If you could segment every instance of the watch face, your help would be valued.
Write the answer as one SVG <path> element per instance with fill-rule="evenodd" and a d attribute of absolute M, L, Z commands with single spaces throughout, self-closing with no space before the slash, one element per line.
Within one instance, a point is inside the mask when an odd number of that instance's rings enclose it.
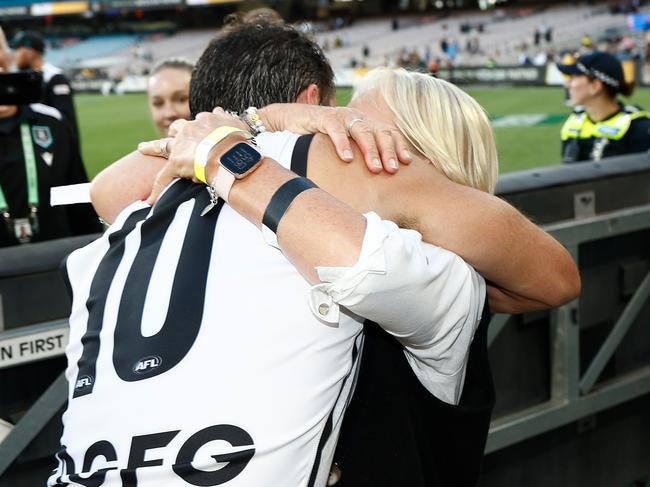
<path fill-rule="evenodd" d="M 261 154 L 252 146 L 244 142 L 240 142 L 233 147 L 221 156 L 220 161 L 221 165 L 237 177 L 245 175 L 249 171 L 254 168 L 261 159 Z"/>

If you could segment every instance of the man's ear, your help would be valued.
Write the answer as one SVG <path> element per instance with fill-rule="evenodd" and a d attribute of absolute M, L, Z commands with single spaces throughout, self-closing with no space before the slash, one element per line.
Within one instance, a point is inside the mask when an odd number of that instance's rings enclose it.
<path fill-rule="evenodd" d="M 313 105 L 321 105 L 321 96 L 320 91 L 317 85 L 312 83 L 299 94 L 296 100 L 297 103 L 301 103 Z"/>

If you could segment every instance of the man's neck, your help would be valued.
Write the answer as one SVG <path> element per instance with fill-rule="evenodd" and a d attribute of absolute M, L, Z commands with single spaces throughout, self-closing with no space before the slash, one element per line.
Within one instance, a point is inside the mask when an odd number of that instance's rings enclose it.
<path fill-rule="evenodd" d="M 609 119 L 620 110 L 620 107 L 618 101 L 614 99 L 607 99 L 605 100 L 598 100 L 591 104 L 585 105 L 585 109 L 590 119 L 594 122 L 600 122 Z"/>

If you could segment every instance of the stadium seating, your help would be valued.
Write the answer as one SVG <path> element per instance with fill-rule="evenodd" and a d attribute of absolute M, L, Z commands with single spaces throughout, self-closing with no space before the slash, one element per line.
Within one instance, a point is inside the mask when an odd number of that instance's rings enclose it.
<path fill-rule="evenodd" d="M 356 21 L 353 25 L 328 32 L 320 32 L 318 25 L 314 28 L 316 40 L 326 48 L 326 53 L 335 70 L 348 67 L 353 63 L 370 67 L 395 63 L 401 52 L 417 52 L 424 59 L 426 51 L 433 58 L 446 59 L 439 42 L 444 38 L 459 43 L 459 53 L 454 65 L 483 66 L 492 58 L 499 65 L 516 65 L 522 46 L 528 46 L 528 55 L 532 58 L 539 51 L 549 48 L 559 50 L 569 47 L 575 48 L 584 34 L 591 33 L 593 37 L 609 28 L 626 29 L 626 16 L 612 15 L 605 7 L 581 6 L 561 6 L 524 14 L 512 11 L 502 11 L 500 15 L 484 12 L 467 13 L 443 17 L 429 16 L 399 17 L 399 29 L 393 31 L 391 18 Z M 97 36 L 66 48 L 50 51 L 48 58 L 52 62 L 63 67 L 73 65 L 78 67 L 94 58 L 109 56 L 118 61 L 111 63 L 111 72 L 123 75 L 144 72 L 152 63 L 164 58 L 181 56 L 195 61 L 217 30 L 207 29 L 181 32 L 172 36 L 154 35 L 144 38 L 129 35 Z M 553 42 L 535 47 L 532 42 L 533 31 L 543 24 L 553 30 Z M 480 51 L 472 54 L 465 51 L 467 40 L 479 38 Z M 135 44 L 147 54 L 147 60 L 143 61 L 134 56 Z M 363 57 L 364 46 L 369 47 L 369 56 Z M 482 32 L 476 30 L 480 24 Z"/>
<path fill-rule="evenodd" d="M 136 44 L 138 37 L 133 35 L 120 34 L 122 35 L 103 35 L 95 36 L 75 44 L 58 49 L 52 49 L 48 51 L 47 56 L 48 61 L 63 68 L 82 66 L 88 61 L 113 54 L 124 49 L 130 48 Z"/>
<path fill-rule="evenodd" d="M 394 60 L 402 50 L 423 52 L 428 46 L 433 56 L 445 59 L 440 48 L 440 39 L 457 40 L 462 51 L 468 38 L 479 37 L 481 53 L 472 55 L 462 52 L 457 63 L 465 65 L 484 65 L 491 56 L 501 65 L 516 64 L 520 45 L 525 44 L 531 47 L 534 29 L 544 24 L 553 29 L 553 41 L 550 47 L 557 49 L 579 46 L 579 38 L 588 33 L 597 33 L 611 27 L 626 29 L 626 16 L 612 16 L 608 10 L 601 7 L 572 6 L 551 8 L 528 16 L 502 17 L 486 13 L 467 14 L 437 19 L 400 19 L 400 25 L 408 25 L 393 32 L 389 20 L 358 22 L 352 26 L 317 36 L 320 43 L 334 46 L 334 38 L 340 38 L 344 45 L 339 48 L 329 48 L 328 55 L 335 68 L 347 67 L 352 59 L 365 62 L 370 67 L 386 64 L 386 58 Z M 460 31 L 463 23 L 472 26 L 483 25 L 483 32 L 479 33 L 473 29 L 464 33 Z M 365 60 L 361 54 L 364 44 L 371 48 L 371 55 Z"/>
<path fill-rule="evenodd" d="M 197 60 L 200 55 L 203 51 L 212 37 L 216 34 L 217 30 L 199 30 L 182 32 L 170 37 L 153 36 L 144 40 L 139 44 L 142 49 L 147 51 L 152 55 L 154 62 L 167 57 L 184 57 L 193 61 Z M 127 50 L 116 53 L 116 55 L 127 54 Z"/>

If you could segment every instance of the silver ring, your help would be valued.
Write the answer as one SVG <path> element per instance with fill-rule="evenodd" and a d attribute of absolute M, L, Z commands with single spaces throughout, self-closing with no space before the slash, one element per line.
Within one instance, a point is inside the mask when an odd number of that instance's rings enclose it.
<path fill-rule="evenodd" d="M 348 124 L 347 126 L 348 132 L 351 132 L 352 128 L 357 122 L 361 122 L 365 120 L 362 118 L 357 117 L 357 118 L 352 119 Z"/>
<path fill-rule="evenodd" d="M 169 158 L 168 145 L 171 138 L 164 138 L 159 141 L 159 149 L 160 153 L 163 158 L 167 159 Z"/>

